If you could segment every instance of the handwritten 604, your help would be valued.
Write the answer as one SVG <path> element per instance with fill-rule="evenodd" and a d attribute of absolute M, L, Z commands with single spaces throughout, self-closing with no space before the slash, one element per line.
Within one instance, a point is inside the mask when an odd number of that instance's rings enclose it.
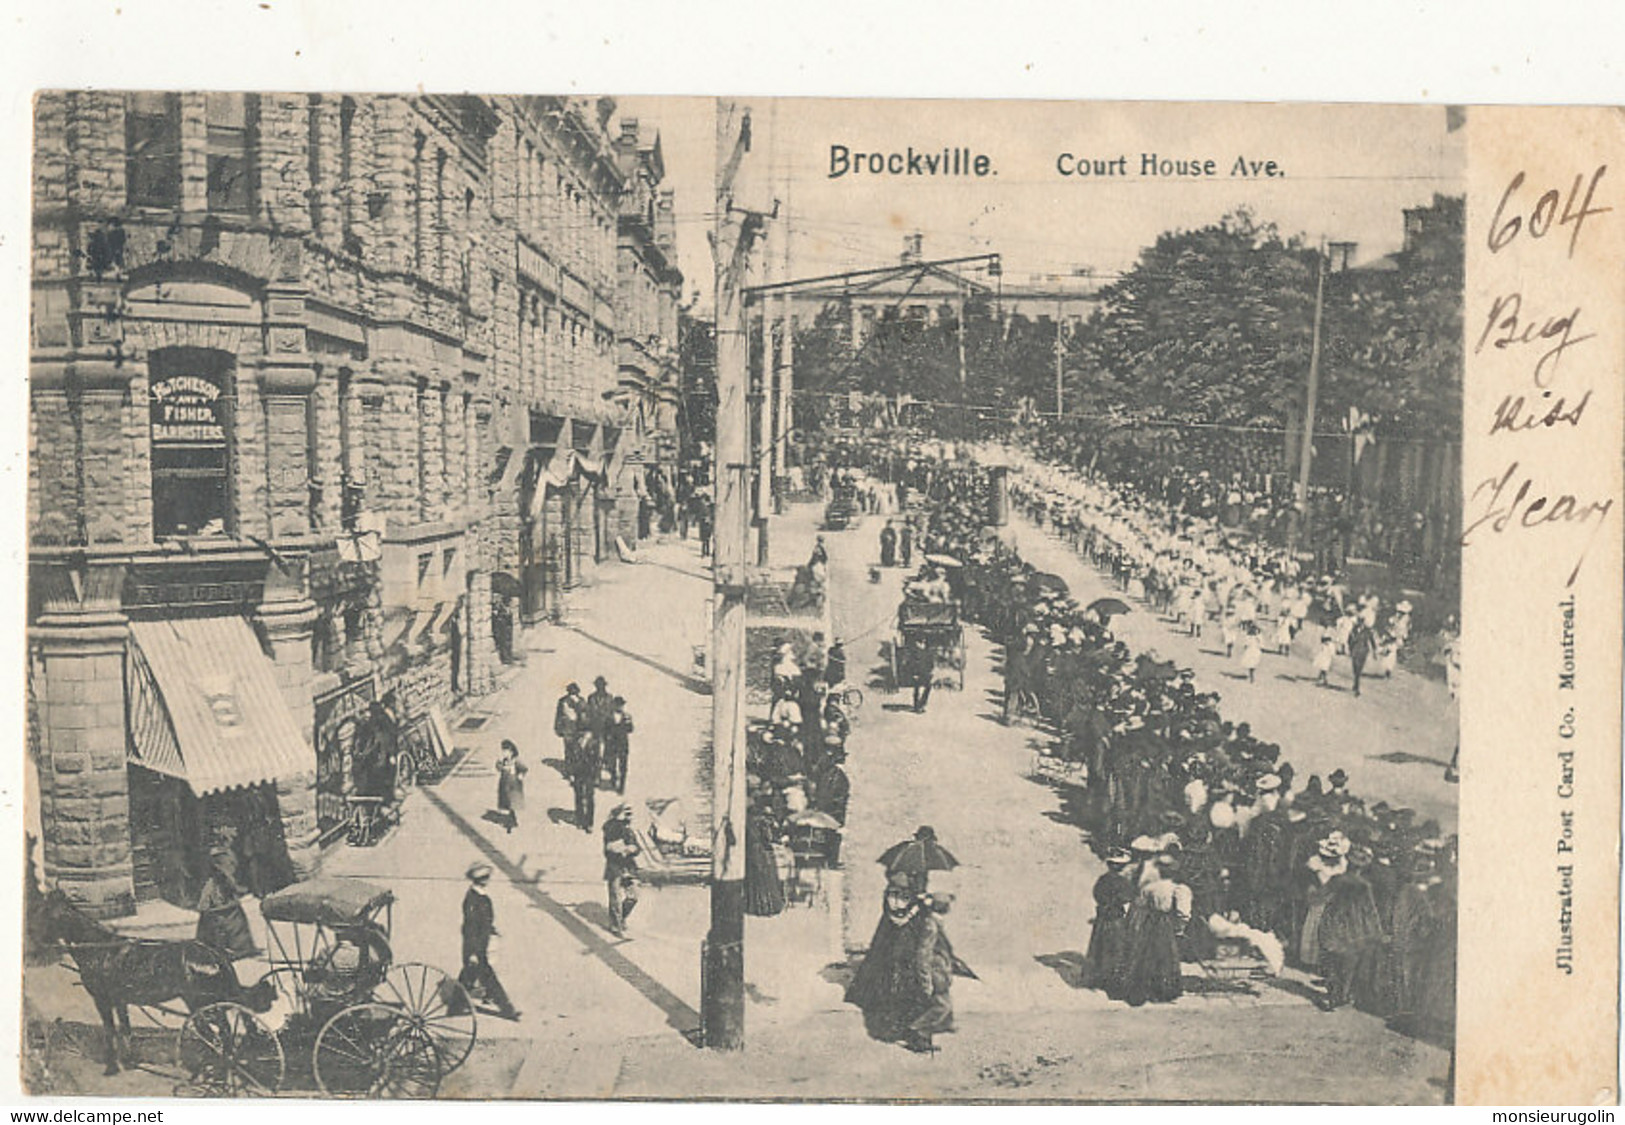
<path fill-rule="evenodd" d="M 1559 188 L 1553 187 L 1541 193 L 1525 217 L 1522 209 L 1530 192 L 1524 192 L 1525 173 L 1521 171 L 1512 178 L 1503 194 L 1492 221 L 1488 237 L 1490 251 L 1498 253 L 1513 243 L 1524 233 L 1531 239 L 1541 239 L 1549 233 L 1555 224 L 1559 228 L 1572 226 L 1569 239 L 1568 257 L 1572 259 L 1585 221 L 1588 217 L 1609 212 L 1613 208 L 1592 206 L 1596 190 L 1607 169 L 1607 164 L 1596 166 L 1584 188 L 1584 199 L 1580 199 L 1585 173 L 1576 174 L 1566 197 Z"/>

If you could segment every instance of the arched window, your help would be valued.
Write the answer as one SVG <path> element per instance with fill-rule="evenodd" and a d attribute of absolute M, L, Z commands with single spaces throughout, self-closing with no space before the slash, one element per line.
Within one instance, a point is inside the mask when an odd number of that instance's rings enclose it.
<path fill-rule="evenodd" d="M 149 358 L 153 526 L 154 538 L 231 534 L 230 493 L 232 414 L 231 357 L 225 353 L 199 348 L 169 348 L 154 351 Z"/>

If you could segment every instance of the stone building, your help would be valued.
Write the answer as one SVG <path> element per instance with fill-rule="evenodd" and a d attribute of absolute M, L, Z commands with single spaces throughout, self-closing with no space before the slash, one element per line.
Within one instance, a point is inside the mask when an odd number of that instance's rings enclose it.
<path fill-rule="evenodd" d="M 597 564 L 614 556 L 618 519 L 612 480 L 628 410 L 616 398 L 616 218 L 623 181 L 609 131 L 615 103 L 610 99 L 526 97 L 500 100 L 503 111 L 492 148 L 490 255 L 496 343 L 494 435 L 498 460 L 492 542 L 494 566 L 518 597 L 518 613 L 526 623 L 559 616 L 567 590 L 588 580 Z"/>
<path fill-rule="evenodd" d="M 613 102 L 575 99 L 65 91 L 36 101 L 29 475 L 29 697 L 45 872 L 80 902 L 111 915 L 158 896 L 188 905 L 215 849 L 232 847 L 250 861 L 251 890 L 311 871 L 323 842 L 341 834 L 369 707 L 386 701 L 404 726 L 494 685 L 512 594 L 534 615 L 614 548 L 615 502 L 607 483 L 628 410 L 616 402 L 616 220 L 622 179 L 609 131 Z"/>
<path fill-rule="evenodd" d="M 620 397 L 630 415 L 622 442 L 630 445 L 622 459 L 622 476 L 617 492 L 622 502 L 622 528 L 632 527 L 640 539 L 654 532 L 656 515 L 669 514 L 678 460 L 678 425 L 680 394 L 678 318 L 683 276 L 677 267 L 674 192 L 661 186 L 666 173 L 659 134 L 642 128 L 636 119 L 622 117 L 616 148 L 625 183 L 618 216 L 618 357 Z"/>

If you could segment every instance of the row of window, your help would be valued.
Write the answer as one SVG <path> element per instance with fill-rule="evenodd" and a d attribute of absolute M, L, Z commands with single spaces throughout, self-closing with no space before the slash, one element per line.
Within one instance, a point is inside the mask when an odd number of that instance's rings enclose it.
<path fill-rule="evenodd" d="M 182 137 L 179 94 L 132 93 L 126 110 L 128 199 L 134 206 L 179 207 L 182 193 Z M 247 214 L 254 205 L 256 187 L 250 155 L 258 123 L 259 96 L 239 93 L 205 94 L 207 207 L 212 211 Z"/>
<path fill-rule="evenodd" d="M 570 266 L 599 285 L 607 284 L 615 253 L 615 225 L 563 170 L 553 169 L 530 141 L 519 141 L 516 219 L 527 233 L 551 232 L 559 252 Z M 454 200 L 461 200 L 461 231 L 466 233 L 473 223 L 474 187 L 461 173 L 451 151 L 420 132 L 415 135 L 411 181 L 404 196 L 414 269 L 442 285 L 468 287 L 471 265 L 467 247 L 455 254 Z M 309 97 L 307 158 L 310 183 L 321 187 L 337 177 L 336 216 L 330 215 L 320 193 L 312 194 L 311 220 L 320 237 L 329 235 L 336 219 L 338 241 L 347 252 L 359 257 L 365 251 L 359 234 L 363 223 L 384 217 L 391 201 L 369 176 L 371 169 L 363 151 L 364 120 L 355 98 L 343 97 L 339 102 L 337 154 L 325 151 L 323 121 L 329 105 L 320 94 Z M 130 93 L 126 107 L 126 166 L 128 202 L 133 206 L 173 209 L 183 204 L 183 143 L 180 94 L 159 92 Z M 259 203 L 255 156 L 259 135 L 259 94 L 207 93 L 205 99 L 206 208 L 212 212 L 250 215 Z"/>
<path fill-rule="evenodd" d="M 149 394 L 154 538 L 235 534 L 232 499 L 234 424 L 230 358 L 223 353 L 187 348 L 155 350 L 149 361 Z M 417 517 L 432 520 L 479 476 L 477 423 L 468 394 L 454 400 L 449 390 L 434 391 L 421 382 L 417 393 L 416 476 Z M 338 414 L 342 462 L 339 467 L 341 527 L 357 531 L 369 482 L 377 473 L 376 437 L 382 424 L 373 405 L 361 409 L 346 373 L 341 371 L 338 382 Z M 310 523 L 318 529 L 323 523 L 322 462 L 314 442 L 316 399 L 311 397 L 307 409 Z"/>
<path fill-rule="evenodd" d="M 516 180 L 515 221 L 522 232 L 532 236 L 552 231 L 555 244 L 567 264 L 599 285 L 607 284 L 615 254 L 615 224 L 613 218 L 600 212 L 586 191 L 541 153 L 531 141 L 520 136 L 516 143 Z"/>

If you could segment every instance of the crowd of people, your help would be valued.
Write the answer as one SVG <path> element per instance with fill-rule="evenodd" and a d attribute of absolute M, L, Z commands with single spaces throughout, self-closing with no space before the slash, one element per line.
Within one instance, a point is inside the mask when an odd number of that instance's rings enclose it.
<path fill-rule="evenodd" d="M 1099 886 L 1089 969 L 1095 986 L 1130 1003 L 1172 1000 L 1182 989 L 1179 965 L 1247 947 L 1276 971 L 1288 962 L 1322 981 L 1319 1001 L 1329 1009 L 1350 1003 L 1424 1031 L 1452 1026 L 1455 952 L 1456 843 L 1437 823 L 1385 802 L 1354 794 L 1342 769 L 1327 778 L 1299 776 L 1278 746 L 1255 737 L 1247 723 L 1226 721 L 1217 693 L 1199 689 L 1192 671 L 1131 651 L 1110 631 L 1109 614 L 1085 609 L 986 527 L 992 498 L 988 471 L 970 462 L 932 464 L 924 551 L 956 557 L 964 614 L 1004 645 L 1008 693 L 1031 692 L 1056 734 L 1058 753 L 1084 765 L 1084 816 L 1095 849 L 1109 867 Z M 1187 557 L 1210 574 L 1233 574 L 1240 561 L 1196 542 Z M 1121 534 L 1121 513 L 1102 510 Z"/>
<path fill-rule="evenodd" d="M 788 886 L 798 866 L 831 868 L 839 863 L 841 838 L 846 823 L 851 786 L 845 766 L 851 723 L 838 691 L 846 680 L 846 654 L 840 641 L 827 645 L 823 633 L 814 633 L 805 645 L 786 640 L 779 647 L 772 670 L 770 711 L 766 721 L 752 721 L 747 728 L 747 776 L 749 807 L 746 835 L 746 913 L 770 917 L 785 909 Z"/>
<path fill-rule="evenodd" d="M 1304 635 L 1319 686 L 1329 686 L 1334 663 L 1346 656 L 1354 695 L 1359 696 L 1363 677 L 1392 677 L 1417 634 L 1415 605 L 1403 594 L 1389 602 L 1379 589 L 1353 587 L 1339 572 L 1307 570 L 1293 553 L 1255 538 L 1228 533 L 1218 521 L 1004 449 L 1022 470 L 1011 483 L 1012 498 L 1103 569 L 1109 569 L 1125 593 L 1174 618 L 1187 632 L 1200 636 L 1209 621 L 1216 622 L 1226 654 L 1236 660 L 1239 671 L 1252 679 L 1267 650 L 1286 655 Z M 1459 639 L 1453 614 L 1443 620 L 1430 657 L 1445 665 L 1454 692 L 1454 670 L 1459 670 Z"/>
<path fill-rule="evenodd" d="M 1275 434 L 1261 442 L 1257 436 L 1221 430 L 1183 432 L 1175 443 L 1153 442 L 1145 446 L 1117 442 L 1109 451 L 1073 432 L 1041 429 L 1032 435 L 1035 448 L 1048 462 L 1088 467 L 1096 479 L 1109 479 L 1116 489 L 1276 544 L 1285 543 L 1296 515 L 1313 547 L 1316 571 L 1338 571 L 1354 556 L 1386 563 L 1415 583 L 1430 588 L 1442 577 L 1442 538 L 1449 533 L 1421 505 L 1406 505 L 1402 496 L 1385 496 L 1381 501 L 1321 483 L 1312 483 L 1301 512 L 1297 511 L 1295 482 Z"/>

